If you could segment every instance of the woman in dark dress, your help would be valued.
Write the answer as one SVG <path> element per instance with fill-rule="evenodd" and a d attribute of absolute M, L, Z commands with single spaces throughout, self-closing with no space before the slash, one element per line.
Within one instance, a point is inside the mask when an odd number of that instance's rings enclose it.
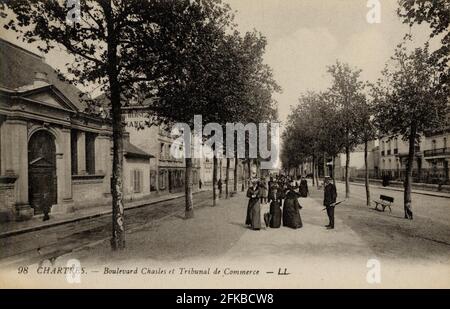
<path fill-rule="evenodd" d="M 276 185 L 272 187 L 272 193 L 269 201 L 270 203 L 270 217 L 269 224 L 270 228 L 280 228 L 281 224 L 282 212 L 281 208 L 282 204 L 282 200 L 280 194 L 278 193 L 278 189 Z"/>
<path fill-rule="evenodd" d="M 307 180 L 303 178 L 302 178 L 300 182 L 299 191 L 300 197 L 307 197 L 309 192 L 308 187 Z"/>
<path fill-rule="evenodd" d="M 301 207 L 298 201 L 299 194 L 294 191 L 292 187 L 290 187 L 287 193 L 284 201 L 283 212 L 283 226 L 289 227 L 295 229 L 302 228 L 302 222 L 300 212 Z"/>
<path fill-rule="evenodd" d="M 249 199 L 247 211 L 246 224 L 250 226 L 254 230 L 261 230 L 260 205 L 260 196 L 258 187 L 258 183 L 257 179 L 252 181 L 252 186 L 248 188 L 247 192 L 247 196 Z"/>

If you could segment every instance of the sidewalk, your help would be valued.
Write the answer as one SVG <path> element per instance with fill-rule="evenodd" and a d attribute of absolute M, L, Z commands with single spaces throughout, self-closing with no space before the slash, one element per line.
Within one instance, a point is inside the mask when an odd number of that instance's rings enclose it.
<path fill-rule="evenodd" d="M 2 223 L 0 226 L 0 239 L 29 232 L 36 231 L 47 228 L 74 222 L 91 219 L 111 214 L 112 212 L 111 205 L 104 205 L 96 207 L 92 207 L 81 209 L 71 213 L 54 214 L 50 214 L 50 220 L 43 222 L 41 216 L 37 216 L 27 221 L 15 222 L 16 221 Z M 146 199 L 138 200 L 124 203 L 124 210 L 134 209 L 180 198 L 184 196 L 183 192 L 178 193 L 174 193 L 157 196 Z M 210 190 L 208 187 L 200 190 L 195 191 L 194 194 Z"/>
<path fill-rule="evenodd" d="M 446 198 L 450 198 L 450 193 L 421 190 L 412 189 L 411 193 L 415 194 L 417 194 Z M 389 187 L 385 187 L 377 185 L 370 184 L 370 188 L 371 187 L 379 189 L 395 191 L 403 192 L 404 190 L 403 188 L 393 187 L 387 186 Z M 365 185 L 364 183 L 354 182 L 350 182 L 351 185 L 362 186 L 364 187 Z M 341 183 L 345 183 L 345 181 L 337 180 L 336 181 L 336 182 Z"/>

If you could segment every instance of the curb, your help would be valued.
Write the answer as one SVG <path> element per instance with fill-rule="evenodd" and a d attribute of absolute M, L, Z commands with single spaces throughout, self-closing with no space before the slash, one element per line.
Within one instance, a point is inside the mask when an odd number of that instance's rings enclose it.
<path fill-rule="evenodd" d="M 112 210 L 108 210 L 106 211 L 102 211 L 98 213 L 72 218 L 55 222 L 51 222 L 47 224 L 8 231 L 6 232 L 0 233 L 0 239 L 27 233 L 62 225 L 91 219 L 101 217 L 107 215 L 112 214 Z M 185 194 L 181 194 L 173 196 L 164 199 L 153 201 L 147 201 L 149 202 L 142 201 L 142 204 L 138 204 L 127 207 L 127 206 L 124 207 L 124 211 L 145 207 L 181 198 L 185 196 Z M 210 190 L 203 190 L 192 193 L 195 194 L 193 195 L 204 192 L 208 192 Z"/>
<path fill-rule="evenodd" d="M 419 191 L 412 190 L 411 193 L 413 194 L 417 194 L 436 197 L 442 198 L 446 198 L 450 199 L 450 194 L 448 195 L 443 195 L 438 192 L 429 191 L 431 192 L 422 191 L 418 192 Z M 403 192 L 404 190 L 400 188 L 389 187 L 385 187 L 379 186 L 370 185 L 371 187 L 380 189 L 384 189 L 394 191 Z M 350 182 L 351 185 L 362 186 L 366 186 L 362 183 Z M 339 181 L 337 181 L 337 182 L 345 184 L 345 182 Z"/>

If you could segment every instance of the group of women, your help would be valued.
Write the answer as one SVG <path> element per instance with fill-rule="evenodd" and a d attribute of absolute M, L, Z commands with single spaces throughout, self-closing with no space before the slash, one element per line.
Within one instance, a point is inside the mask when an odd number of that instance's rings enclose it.
<path fill-rule="evenodd" d="M 261 204 L 270 203 L 270 209 L 268 213 L 264 214 L 264 220 L 267 227 L 280 229 L 281 225 L 295 229 L 302 228 L 302 222 L 300 212 L 301 206 L 298 201 L 298 197 L 306 197 L 308 194 L 308 188 L 306 179 L 299 179 L 296 181 L 289 177 L 277 176 L 276 181 L 271 177 L 267 184 L 263 177 L 261 180 L 253 179 L 247 191 L 247 196 L 249 200 L 247 209 L 246 224 L 254 230 L 261 230 Z"/>

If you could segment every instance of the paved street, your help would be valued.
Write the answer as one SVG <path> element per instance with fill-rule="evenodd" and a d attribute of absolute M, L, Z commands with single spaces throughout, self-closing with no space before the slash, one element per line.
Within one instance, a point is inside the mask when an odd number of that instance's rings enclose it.
<path fill-rule="evenodd" d="M 64 265 L 68 259 L 77 258 L 96 274 L 103 272 L 105 266 L 114 269 L 122 265 L 142 265 L 163 268 L 197 267 L 203 269 L 208 265 L 213 268 L 222 265 L 235 269 L 259 270 L 256 287 L 337 287 L 345 280 L 345 286 L 370 286 L 366 280 L 368 259 L 376 258 L 382 265 L 382 287 L 449 286 L 450 245 L 448 199 L 419 195 L 414 195 L 415 220 L 411 222 L 403 219 L 402 211 L 401 192 L 383 190 L 384 194 L 392 195 L 395 199 L 394 212 L 379 212 L 365 206 L 364 187 L 352 185 L 352 198 L 336 210 L 336 229 L 330 232 L 323 227 L 328 222 L 321 205 L 322 191 L 312 188 L 312 197 L 300 200 L 303 207 L 301 212 L 304 226 L 300 231 L 284 228 L 253 231 L 243 225 L 246 211 L 246 200 L 242 192 L 230 200 L 221 200 L 217 207 L 211 207 L 210 193 L 204 192 L 195 197 L 196 209 L 194 220 L 184 220 L 182 216 L 182 199 L 159 204 L 155 207 L 145 207 L 127 213 L 127 248 L 124 252 L 112 253 L 106 240 L 110 229 L 107 217 L 84 223 L 80 226 L 70 225 L 40 232 L 32 236 L 21 236 L 31 241 L 40 241 L 53 237 L 59 242 L 50 245 L 57 265 Z M 244 287 L 248 284 L 255 285 L 255 278 L 251 276 L 239 277 L 239 283 L 231 276 L 204 279 L 193 275 L 189 283 L 193 287 L 207 287 L 212 284 Z M 127 285 L 136 286 L 161 287 L 161 281 L 143 276 L 127 281 Z M 165 284 L 183 287 L 183 277 L 163 277 Z M 124 284 L 120 279 L 112 276 L 109 285 Z M 91 275 L 84 280 L 87 285 L 93 284 L 96 279 Z M 343 196 L 344 184 L 338 184 L 339 197 Z M 25 254 L 29 261 L 37 262 L 39 257 L 28 258 L 29 252 Z M 374 198 L 382 192 L 378 189 L 373 189 Z M 281 277 L 278 272 L 286 270 L 289 275 Z M 263 214 L 268 206 L 263 206 Z M 79 232 L 71 233 L 75 229 Z"/>
<path fill-rule="evenodd" d="M 17 235 L 0 239 L 0 266 L 32 263 L 44 259 L 53 259 L 89 244 L 98 243 L 110 238 L 111 228 L 111 215 L 109 214 L 103 216 L 72 222 Z M 161 202 L 147 206 L 130 209 L 125 211 L 125 227 L 127 231 L 131 231 L 171 215 L 179 214 L 183 212 L 182 204 L 184 200 L 184 197 Z M 208 204 L 209 200 L 210 192 L 201 192 L 194 194 L 194 201 L 198 208 Z"/>

